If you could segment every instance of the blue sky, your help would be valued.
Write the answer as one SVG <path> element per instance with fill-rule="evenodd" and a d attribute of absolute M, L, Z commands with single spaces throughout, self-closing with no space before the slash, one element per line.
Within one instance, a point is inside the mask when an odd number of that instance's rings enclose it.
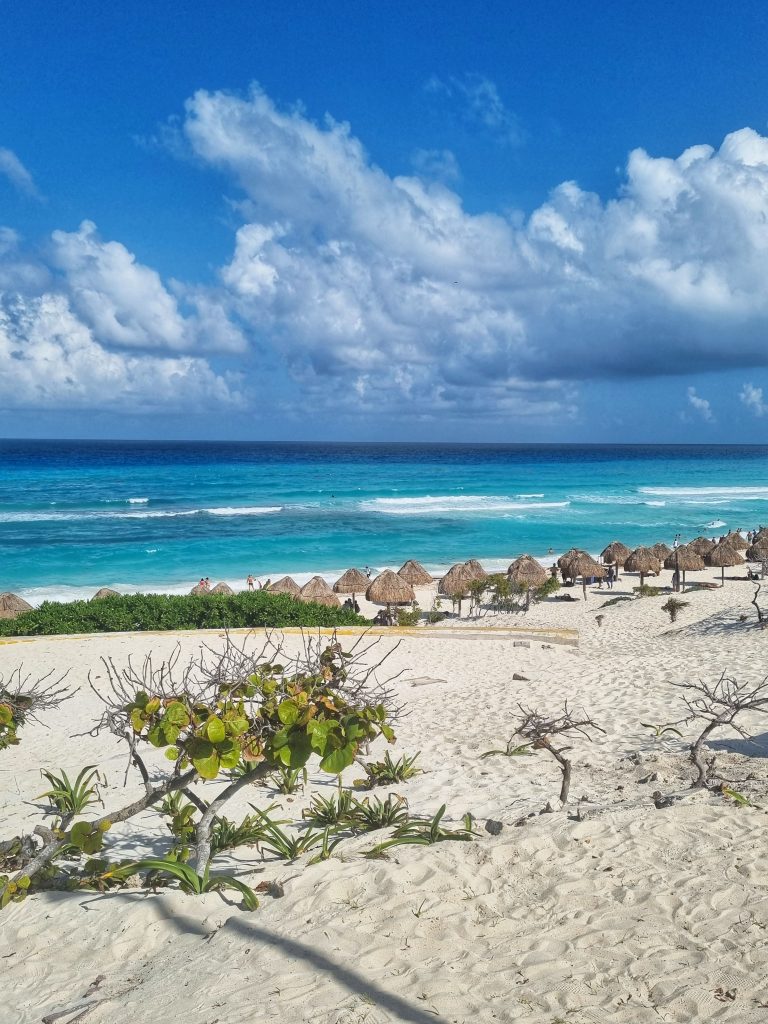
<path fill-rule="evenodd" d="M 156 3 L 152 5 L 50 4 L 0 4 L 4 37 L 0 82 L 0 429 L 5 436 L 86 436 L 543 441 L 765 441 L 768 430 L 768 62 L 764 60 L 768 15 L 765 5 L 557 3 Z"/>

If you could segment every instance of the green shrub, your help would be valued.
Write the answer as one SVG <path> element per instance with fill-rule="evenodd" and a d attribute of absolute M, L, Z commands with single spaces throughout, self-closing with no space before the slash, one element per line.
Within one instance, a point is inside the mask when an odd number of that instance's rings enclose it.
<path fill-rule="evenodd" d="M 299 601 L 287 595 L 256 591 L 230 595 L 211 594 L 189 595 L 138 594 L 116 596 L 104 601 L 45 602 L 37 609 L 24 613 L 13 620 L 0 620 L 0 635 L 14 636 L 157 630 L 178 630 L 302 626 L 330 627 L 344 625 L 366 625 L 369 621 L 349 609 L 328 607 L 316 603 Z"/>
<path fill-rule="evenodd" d="M 397 625 L 403 627 L 412 627 L 418 625 L 421 616 L 421 612 L 417 603 L 412 608 L 400 607 L 397 610 Z"/>
<path fill-rule="evenodd" d="M 551 576 L 546 582 L 534 590 L 532 595 L 535 601 L 539 601 L 543 600 L 559 591 L 561 585 L 557 577 Z"/>
<path fill-rule="evenodd" d="M 674 597 L 670 597 L 665 604 L 661 606 L 661 610 L 668 612 L 672 624 L 676 621 L 679 611 L 688 606 L 689 602 Z"/>
<path fill-rule="evenodd" d="M 662 588 L 646 584 L 644 584 L 638 587 L 633 587 L 633 591 L 638 597 L 642 598 L 659 596 L 662 592 Z"/>

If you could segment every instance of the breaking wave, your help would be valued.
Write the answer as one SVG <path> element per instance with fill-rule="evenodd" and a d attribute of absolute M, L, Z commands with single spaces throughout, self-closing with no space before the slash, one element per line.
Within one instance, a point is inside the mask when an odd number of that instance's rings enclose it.
<path fill-rule="evenodd" d="M 378 498 L 362 502 L 359 507 L 365 511 L 391 515 L 433 515 L 479 513 L 491 515 L 514 511 L 518 512 L 567 507 L 570 501 L 548 502 L 526 501 L 501 496 L 469 495 L 454 496 L 450 495 L 402 498 Z"/>

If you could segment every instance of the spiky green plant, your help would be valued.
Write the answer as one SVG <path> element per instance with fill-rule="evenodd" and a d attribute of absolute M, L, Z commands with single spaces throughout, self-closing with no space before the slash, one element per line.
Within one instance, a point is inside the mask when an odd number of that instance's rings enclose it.
<path fill-rule="evenodd" d="M 216 820 L 211 831 L 211 846 L 212 856 L 229 849 L 259 844 L 263 838 L 264 828 L 263 822 L 257 815 L 248 815 L 239 823 L 232 822 L 225 817 L 221 817 Z"/>
<path fill-rule="evenodd" d="M 665 723 L 656 724 L 641 722 L 642 727 L 652 731 L 654 740 L 663 738 L 668 734 L 673 734 L 682 738 L 682 732 L 673 725 Z"/>
<path fill-rule="evenodd" d="M 284 795 L 291 795 L 297 792 L 301 788 L 307 786 L 308 776 L 306 768 L 299 768 L 293 769 L 282 764 L 277 770 L 268 777 L 268 781 L 280 793 Z"/>
<path fill-rule="evenodd" d="M 38 795 L 35 799 L 47 798 L 56 812 L 63 818 L 69 818 L 79 815 L 89 805 L 102 802 L 98 786 L 106 784 L 106 780 L 99 772 L 96 766 L 86 766 L 79 773 L 74 783 L 69 780 L 66 772 L 62 771 L 60 776 L 46 770 L 41 770 L 41 774 L 48 782 L 51 787 L 48 791 Z"/>
<path fill-rule="evenodd" d="M 355 801 L 349 821 L 354 828 L 369 831 L 401 825 L 408 821 L 407 803 L 404 797 L 396 794 L 389 794 L 384 801 L 377 797 L 370 798 L 366 797 L 363 801 Z"/>
<path fill-rule="evenodd" d="M 317 795 L 313 797 L 308 808 L 303 811 L 302 817 L 313 825 L 320 827 L 343 825 L 348 822 L 356 802 L 350 791 L 340 789 L 337 795 L 327 798 Z"/>
<path fill-rule="evenodd" d="M 243 903 L 248 910 L 255 910 L 259 904 L 258 898 L 253 890 L 234 876 L 223 874 L 210 874 L 210 865 L 207 865 L 202 875 L 194 871 L 190 866 L 168 858 L 150 858 L 125 866 L 137 871 L 151 871 L 159 875 L 165 875 L 177 881 L 182 891 L 189 894 L 198 895 L 213 891 L 219 891 L 223 889 L 232 889 L 237 891 L 243 896 Z"/>
<path fill-rule="evenodd" d="M 267 812 L 259 809 L 251 805 L 262 824 L 261 833 L 258 840 L 258 846 L 271 852 L 283 859 L 292 861 L 319 844 L 323 837 L 323 832 L 309 829 L 298 835 L 294 836 L 284 830 L 280 826 L 288 821 L 273 821 Z"/>
<path fill-rule="evenodd" d="M 405 755 L 395 761 L 387 750 L 382 761 L 368 763 L 363 765 L 367 778 L 355 780 L 355 784 L 371 789 L 377 786 L 388 785 L 404 782 L 420 773 L 421 769 L 414 767 L 421 751 L 410 757 Z"/>
<path fill-rule="evenodd" d="M 322 862 L 330 858 L 335 848 L 343 840 L 344 836 L 338 836 L 333 839 L 330 838 L 332 831 L 331 827 L 326 827 L 323 831 L 320 851 L 308 861 L 310 865 Z"/>
<path fill-rule="evenodd" d="M 389 839 L 372 848 L 367 855 L 375 857 L 392 847 L 402 845 L 430 845 L 444 841 L 472 841 L 475 835 L 472 826 L 472 815 L 466 814 L 463 819 L 463 827 L 459 829 L 448 829 L 442 826 L 441 821 L 447 808 L 444 803 L 430 820 L 409 819 L 403 824 L 396 828 Z"/>
<path fill-rule="evenodd" d="M 512 740 L 508 740 L 505 749 L 495 749 L 487 751 L 480 755 L 481 759 L 496 755 L 499 755 L 508 757 L 533 756 L 530 743 L 520 744 L 514 744 Z"/>

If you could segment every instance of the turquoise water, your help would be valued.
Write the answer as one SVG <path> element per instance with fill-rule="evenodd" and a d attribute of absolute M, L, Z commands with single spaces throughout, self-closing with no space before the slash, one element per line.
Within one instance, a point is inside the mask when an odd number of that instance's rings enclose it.
<path fill-rule="evenodd" d="M 0 589 L 20 592 L 35 602 L 47 597 L 90 596 L 96 587 L 185 591 L 203 575 L 242 587 L 248 572 L 262 579 L 290 573 L 301 579 L 316 572 L 332 576 L 350 566 L 395 567 L 413 556 L 435 571 L 471 556 L 499 568 L 524 551 L 544 559 L 574 544 L 597 553 L 613 538 L 634 545 L 723 532 L 768 523 L 768 447 L 324 445 L 25 442 L 0 441 Z"/>

